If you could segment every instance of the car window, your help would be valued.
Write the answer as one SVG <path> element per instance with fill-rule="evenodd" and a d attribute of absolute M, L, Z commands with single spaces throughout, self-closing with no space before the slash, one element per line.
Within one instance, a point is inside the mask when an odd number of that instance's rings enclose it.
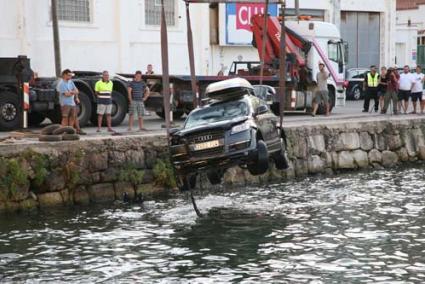
<path fill-rule="evenodd" d="M 235 101 L 232 101 L 216 103 L 198 111 L 191 113 L 187 119 L 184 128 L 189 128 L 197 126 L 226 120 L 230 120 L 235 118 L 249 115 L 249 109 L 248 105 L 245 100 L 239 100 Z"/>

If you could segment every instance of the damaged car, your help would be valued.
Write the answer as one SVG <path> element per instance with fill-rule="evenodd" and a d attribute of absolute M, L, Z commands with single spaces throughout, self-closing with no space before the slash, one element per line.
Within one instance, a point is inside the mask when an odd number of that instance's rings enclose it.
<path fill-rule="evenodd" d="M 210 100 L 208 105 L 194 110 L 188 115 L 182 128 L 170 130 L 170 151 L 172 164 L 176 174 L 178 185 L 181 191 L 196 187 L 196 177 L 200 172 L 205 172 L 211 184 L 220 184 L 226 169 L 236 166 L 246 169 L 253 175 L 260 175 L 266 173 L 272 161 L 278 169 L 286 169 L 288 165 L 286 154 L 286 144 L 284 132 L 279 125 L 279 118 L 270 109 L 266 101 L 262 100 L 255 96 L 254 88 L 247 80 L 240 78 L 235 78 L 211 84 L 206 88 L 206 94 Z"/>

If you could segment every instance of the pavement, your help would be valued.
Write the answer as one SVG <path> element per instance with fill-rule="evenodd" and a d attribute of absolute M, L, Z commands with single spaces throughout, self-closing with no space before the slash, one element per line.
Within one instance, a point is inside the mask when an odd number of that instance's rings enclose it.
<path fill-rule="evenodd" d="M 362 113 L 363 105 L 363 101 L 346 101 L 346 105 L 343 107 L 335 107 L 329 117 L 319 115 L 315 117 L 302 113 L 289 113 L 284 115 L 284 125 L 291 127 L 333 123 L 340 123 L 344 121 L 350 122 L 373 121 L 389 120 L 390 119 L 402 120 L 406 118 L 416 118 L 425 117 L 417 114 L 401 115 L 394 115 L 390 114 L 384 115 L 375 112 L 367 113 Z M 132 132 L 128 132 L 128 116 L 121 125 L 113 128 L 117 132 L 123 135 L 152 136 L 163 134 L 165 134 L 164 122 L 165 121 L 152 112 L 150 116 L 144 117 L 144 127 L 149 131 L 138 131 L 137 123 L 136 121 Z M 111 133 L 107 132 L 106 126 L 100 134 L 96 132 L 96 127 L 91 126 L 82 128 L 88 135 L 83 137 L 83 139 L 96 139 L 110 137 Z M 0 139 L 11 136 L 11 132 L 0 132 Z M 175 127 L 182 126 L 184 122 L 184 118 L 182 119 L 175 120 Z M 32 128 L 28 131 L 37 133 L 42 127 L 37 128 Z"/>

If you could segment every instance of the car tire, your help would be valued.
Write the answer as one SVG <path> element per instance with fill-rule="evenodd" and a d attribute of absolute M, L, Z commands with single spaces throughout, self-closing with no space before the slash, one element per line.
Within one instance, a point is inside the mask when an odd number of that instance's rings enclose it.
<path fill-rule="evenodd" d="M 350 97 L 354 100 L 360 100 L 362 97 L 362 90 L 357 86 L 355 87 L 351 90 L 351 95 Z"/>
<path fill-rule="evenodd" d="M 76 130 L 73 127 L 69 126 L 64 126 L 66 127 L 61 127 L 56 129 L 51 133 L 54 135 L 71 134 L 76 134 Z"/>
<path fill-rule="evenodd" d="M 212 185 L 216 185 L 221 183 L 223 177 L 223 173 L 221 171 L 213 170 L 209 170 L 211 171 L 207 171 L 207 177 L 209 181 Z"/>
<path fill-rule="evenodd" d="M 39 141 L 46 142 L 55 142 L 62 141 L 62 135 L 40 135 L 39 137 Z"/>
<path fill-rule="evenodd" d="M 253 162 L 248 164 L 247 167 L 249 172 L 253 175 L 260 175 L 266 173 L 269 167 L 269 158 L 268 151 L 266 143 L 262 140 L 258 140 L 257 143 L 257 151 L 256 156 Z"/>
<path fill-rule="evenodd" d="M 274 158 L 273 156 L 274 160 L 276 169 L 280 170 L 284 170 L 289 168 L 289 165 L 288 160 L 286 154 L 286 144 L 283 138 L 281 138 L 281 150 L 275 153 Z"/>
<path fill-rule="evenodd" d="M 195 188 L 196 186 L 196 179 L 197 175 L 195 173 L 194 175 L 186 176 L 178 176 L 177 179 L 177 183 L 178 187 L 181 192 L 188 191 Z"/>
<path fill-rule="evenodd" d="M 36 127 L 40 125 L 45 119 L 46 118 L 45 115 L 42 114 L 37 112 L 32 112 L 28 114 L 28 124 L 31 126 Z"/>
<path fill-rule="evenodd" d="M 70 134 L 66 133 L 62 135 L 63 140 L 66 141 L 73 141 L 80 140 L 80 136 L 77 134 Z"/>
<path fill-rule="evenodd" d="M 22 119 L 22 109 L 20 106 L 20 102 L 17 94 L 9 91 L 0 91 L 0 130 L 13 130 L 21 127 Z"/>
<path fill-rule="evenodd" d="M 61 125 L 59 124 L 52 124 L 50 125 L 49 125 L 45 127 L 41 130 L 41 134 L 44 135 L 52 135 L 54 131 L 55 131 L 60 128 L 61 128 Z"/>

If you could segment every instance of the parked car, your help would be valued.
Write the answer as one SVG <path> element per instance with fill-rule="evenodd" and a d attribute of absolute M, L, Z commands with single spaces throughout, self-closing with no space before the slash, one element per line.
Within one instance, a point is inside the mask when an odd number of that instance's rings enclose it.
<path fill-rule="evenodd" d="M 226 170 L 231 167 L 238 166 L 247 169 L 252 175 L 262 175 L 269 169 L 269 161 L 273 160 L 277 169 L 284 169 L 288 167 L 286 156 L 286 145 L 284 133 L 279 124 L 279 118 L 273 114 L 266 102 L 254 96 L 254 88 L 247 80 L 240 78 L 236 78 L 210 84 L 206 90 L 206 94 L 213 102 L 203 107 L 192 111 L 188 116 L 182 128 L 170 130 L 171 140 L 170 147 L 171 159 L 176 175 L 178 184 L 181 190 L 185 190 L 195 187 L 197 174 L 205 171 L 211 184 L 219 184 Z"/>
<path fill-rule="evenodd" d="M 349 100 L 359 100 L 364 98 L 363 89 L 363 83 L 365 79 L 366 73 L 370 70 L 366 68 L 351 68 L 346 71 L 346 80 L 345 84 L 346 88 L 346 98 Z"/>

